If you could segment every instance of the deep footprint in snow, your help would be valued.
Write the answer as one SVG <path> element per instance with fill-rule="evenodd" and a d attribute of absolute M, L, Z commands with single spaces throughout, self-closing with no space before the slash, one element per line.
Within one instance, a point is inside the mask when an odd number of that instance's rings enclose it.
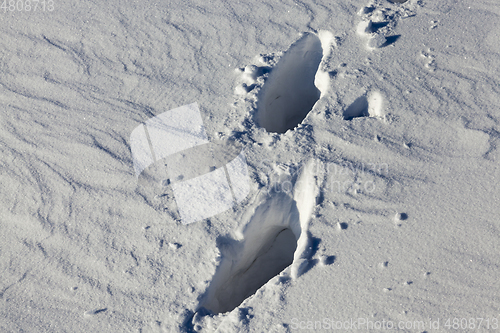
<path fill-rule="evenodd" d="M 316 203 L 318 191 L 314 175 L 308 172 L 303 172 L 294 190 L 293 199 L 288 193 L 280 192 L 270 195 L 266 193 L 261 200 L 247 212 L 240 235 L 241 241 L 225 238 L 219 239 L 218 244 L 222 258 L 210 285 L 200 303 L 198 311 L 204 308 L 215 314 L 231 311 L 291 264 L 290 274 L 292 278 L 296 278 L 306 271 L 311 266 L 312 248 L 312 242 L 308 229 L 309 220 Z"/>
<path fill-rule="evenodd" d="M 257 123 L 270 132 L 285 133 L 288 129 L 293 129 L 302 122 L 314 105 L 320 99 L 320 91 L 315 84 L 315 79 L 323 54 L 321 42 L 318 36 L 312 33 L 306 33 L 289 48 L 272 71 L 262 89 L 259 93 L 258 100 Z"/>
<path fill-rule="evenodd" d="M 255 211 L 243 233 L 244 240 L 240 243 L 229 240 L 219 242 L 219 248 L 222 254 L 222 260 L 201 305 L 203 307 L 214 313 L 221 313 L 230 311 L 237 307 L 248 297 L 252 295 L 261 287 L 293 262 L 294 254 L 297 247 L 297 241 L 300 235 L 299 213 L 295 201 L 286 194 L 280 194 L 262 203 Z"/>

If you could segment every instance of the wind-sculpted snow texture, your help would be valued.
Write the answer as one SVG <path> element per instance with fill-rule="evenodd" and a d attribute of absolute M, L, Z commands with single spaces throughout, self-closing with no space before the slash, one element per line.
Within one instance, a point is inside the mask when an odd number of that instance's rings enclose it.
<path fill-rule="evenodd" d="M 446 320 L 467 319 L 467 331 L 490 331 L 483 325 L 500 320 L 498 269 L 500 149 L 500 90 L 499 3 L 493 0 L 391 1 L 384 0 L 207 2 L 44 2 L 5 2 L 0 11 L 0 332 L 280 332 L 321 331 L 352 320 L 393 323 L 397 332 L 447 332 Z M 193 142 L 179 142 L 177 136 L 165 136 L 165 124 L 192 134 Z M 198 112 L 162 114 L 197 102 Z M 208 175 L 228 186 L 213 187 L 198 178 Z M 186 218 L 186 203 L 191 211 L 211 212 Z M 185 185 L 208 191 L 177 191 Z M 370 331 L 360 326 L 339 331 Z M 401 322 L 419 326 L 399 328 Z M 439 330 L 429 326 L 439 319 Z M 483 318 L 481 330 L 476 318 Z"/>

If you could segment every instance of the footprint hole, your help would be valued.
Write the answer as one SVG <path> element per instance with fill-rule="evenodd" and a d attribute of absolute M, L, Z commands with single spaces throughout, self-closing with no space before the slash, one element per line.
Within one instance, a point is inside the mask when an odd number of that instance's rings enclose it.
<path fill-rule="evenodd" d="M 369 116 L 368 108 L 369 108 L 368 100 L 366 96 L 362 96 L 358 98 L 348 107 L 348 108 L 344 110 L 343 114 L 344 120 L 352 120 L 353 118 L 360 117 L 365 117 Z"/>
<path fill-rule="evenodd" d="M 293 44 L 278 62 L 276 66 L 271 72 L 259 95 L 257 118 L 257 123 L 269 132 L 284 133 L 288 130 L 293 129 L 303 121 L 320 97 L 320 91 L 315 84 L 315 80 L 323 54 L 323 48 L 319 37 L 311 33 L 306 33 L 297 42 Z"/>
<path fill-rule="evenodd" d="M 222 254 L 222 258 L 210 285 L 200 303 L 200 308 L 206 309 L 215 314 L 229 312 L 236 308 L 246 299 L 251 296 L 271 279 L 279 274 L 287 267 L 293 263 L 295 252 L 297 248 L 297 241 L 300 235 L 299 218 L 298 210 L 294 200 L 283 197 L 263 204 L 257 208 L 248 228 L 243 232 L 244 239 L 240 242 L 229 239 L 225 239 L 219 242 L 218 246 Z"/>

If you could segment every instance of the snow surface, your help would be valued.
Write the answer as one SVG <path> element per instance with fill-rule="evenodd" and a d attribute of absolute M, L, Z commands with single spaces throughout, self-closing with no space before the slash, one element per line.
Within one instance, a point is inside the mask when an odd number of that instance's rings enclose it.
<path fill-rule="evenodd" d="M 0 332 L 329 332 L 327 323 L 372 322 L 336 331 L 449 332 L 456 317 L 465 332 L 498 332 L 500 311 L 500 3 L 496 0 L 393 0 L 286 0 L 231 3 L 227 1 L 111 1 L 54 2 L 54 11 L 0 11 L 0 163 Z M 151 164 L 137 180 L 130 140 L 133 130 L 164 112 L 194 103 L 199 105 L 208 141 L 232 141 L 243 147 L 249 177 L 248 196 L 228 210 L 199 222 L 183 224 L 162 163 Z M 383 322 L 395 324 L 394 329 L 375 327 Z"/>

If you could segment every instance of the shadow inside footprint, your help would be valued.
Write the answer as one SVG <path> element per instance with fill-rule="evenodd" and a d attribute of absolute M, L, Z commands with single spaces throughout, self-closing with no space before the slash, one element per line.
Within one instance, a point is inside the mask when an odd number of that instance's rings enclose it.
<path fill-rule="evenodd" d="M 401 36 L 402 35 L 400 35 L 394 35 L 386 37 L 386 41 L 384 45 L 381 46 L 384 47 L 394 44 Z"/>
<path fill-rule="evenodd" d="M 320 97 L 320 91 L 315 85 L 314 81 L 322 58 L 323 52 L 320 39 L 314 33 L 306 33 L 296 42 L 292 45 L 279 61 L 277 65 L 271 72 L 259 95 L 257 118 L 258 124 L 270 132 L 283 133 L 290 129 L 294 128 L 303 121 L 316 102 Z"/>
<path fill-rule="evenodd" d="M 199 308 L 205 308 L 216 314 L 231 311 L 238 306 L 247 298 L 252 295 L 261 287 L 293 262 L 298 239 L 300 235 L 300 225 L 298 208 L 295 201 L 287 195 L 279 194 L 267 200 L 256 208 L 243 232 L 244 239 L 240 242 L 225 238 L 218 240 L 218 246 L 222 255 L 222 260 L 204 297 Z"/>
<path fill-rule="evenodd" d="M 351 120 L 356 117 L 365 117 L 369 116 L 369 112 L 368 111 L 369 105 L 368 100 L 366 96 L 362 96 L 358 98 L 343 112 L 343 116 L 345 120 Z"/>

